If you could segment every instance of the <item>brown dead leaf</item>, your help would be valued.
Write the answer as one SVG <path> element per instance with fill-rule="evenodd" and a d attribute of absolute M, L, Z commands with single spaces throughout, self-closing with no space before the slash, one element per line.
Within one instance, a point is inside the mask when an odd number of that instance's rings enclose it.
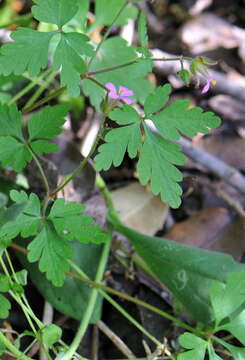
<path fill-rule="evenodd" d="M 159 197 L 155 196 L 144 187 L 138 183 L 133 183 L 129 185 L 111 192 L 113 203 L 116 209 L 119 213 L 120 218 L 126 226 L 128 226 L 135 230 L 147 235 L 154 235 L 158 230 L 162 229 L 168 213 L 168 205 L 162 202 Z"/>
<path fill-rule="evenodd" d="M 231 217 L 228 210 L 224 208 L 209 208 L 200 211 L 188 219 L 174 225 L 169 232 L 164 235 L 165 238 L 170 239 L 183 244 L 206 249 L 224 252 L 232 255 L 237 259 L 239 259 L 245 246 L 245 239 L 244 224 L 238 217 L 234 219 Z"/>

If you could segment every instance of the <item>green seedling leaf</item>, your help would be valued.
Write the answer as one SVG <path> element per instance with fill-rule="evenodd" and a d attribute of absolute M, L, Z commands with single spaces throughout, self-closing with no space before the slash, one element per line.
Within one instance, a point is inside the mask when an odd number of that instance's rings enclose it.
<path fill-rule="evenodd" d="M 190 108 L 190 102 L 186 100 L 178 100 L 173 103 L 167 107 L 157 115 L 151 116 L 151 119 L 161 135 L 165 138 L 173 140 L 177 140 L 181 137 L 180 133 L 181 133 L 187 136 L 195 136 L 199 132 L 205 134 L 209 132 L 210 128 L 214 128 L 220 126 L 220 119 L 211 112 L 204 112 L 200 107 L 194 107 Z"/>
<path fill-rule="evenodd" d="M 91 45 L 87 44 L 89 38 L 82 34 L 76 33 L 63 33 L 56 49 L 54 56 L 54 61 L 53 66 L 57 71 L 61 66 L 61 85 L 67 86 L 69 93 L 70 91 L 71 96 L 76 97 L 80 95 L 80 90 L 79 85 L 81 81 L 80 76 L 86 72 L 87 68 L 85 63 L 81 56 L 83 55 L 90 56 L 94 53 L 93 52 Z"/>
<path fill-rule="evenodd" d="M 245 273 L 244 271 L 238 274 L 233 274 L 228 278 L 227 284 L 223 284 L 219 282 L 214 282 L 211 289 L 210 293 L 210 297 L 214 313 L 215 314 L 216 324 L 219 325 L 222 320 L 228 317 L 240 307 L 245 301 L 244 288 L 245 290 Z"/>
<path fill-rule="evenodd" d="M 10 302 L 3 296 L 0 293 L 0 318 L 2 318 L 3 319 L 8 317 L 9 315 L 9 311 L 11 307 L 11 306 Z"/>
<path fill-rule="evenodd" d="M 118 221 L 111 217 L 109 219 L 117 231 L 128 237 L 128 238 L 134 246 L 137 252 L 160 281 L 168 287 L 177 298 L 193 316 L 197 320 L 205 324 L 214 320 L 209 297 L 209 293 L 214 279 L 224 284 L 230 275 L 243 271 L 245 267 L 244 264 L 237 264 L 230 255 L 189 247 L 166 239 L 143 235 L 118 223 Z"/>
<path fill-rule="evenodd" d="M 169 95 L 171 92 L 171 88 L 170 84 L 167 84 L 161 87 L 157 87 L 146 99 L 144 104 L 144 108 L 145 114 L 147 117 L 158 111 L 163 108 L 163 107 L 167 102 L 169 99 Z"/>
<path fill-rule="evenodd" d="M 41 331 L 42 340 L 43 344 L 47 346 L 49 348 L 57 342 L 59 341 L 62 335 L 62 331 L 61 328 L 54 324 L 50 324 L 50 325 L 45 326 Z"/>
<path fill-rule="evenodd" d="M 6 275 L 0 274 L 0 292 L 6 292 L 10 290 L 10 285 L 8 277 Z"/>
<path fill-rule="evenodd" d="M 32 11 L 36 19 L 42 22 L 48 23 L 55 24 L 60 28 L 68 22 L 74 17 L 78 10 L 77 1 L 75 0 L 71 2 L 64 0 L 44 0 L 46 1 L 38 0 L 33 1 L 38 5 L 32 6 Z"/>
<path fill-rule="evenodd" d="M 15 273 L 15 277 L 12 279 L 15 279 L 16 278 L 18 283 L 23 286 L 26 286 L 27 284 L 27 278 L 28 274 L 27 270 L 24 269 Z"/>
<path fill-rule="evenodd" d="M 189 350 L 189 351 L 179 354 L 177 357 L 178 360 L 194 360 L 192 359 L 198 360 L 202 360 L 204 359 L 207 347 L 207 342 L 193 334 L 189 333 L 185 333 L 181 335 L 180 335 L 178 340 L 179 340 L 180 345 Z"/>
<path fill-rule="evenodd" d="M 147 47 L 148 43 L 147 26 L 146 17 L 144 12 L 141 12 L 139 17 L 138 28 L 138 35 L 140 43 L 142 47 Z"/>
<path fill-rule="evenodd" d="M 228 331 L 235 337 L 244 345 L 245 345 L 245 310 L 243 310 L 240 314 L 231 320 L 226 324 L 220 327 L 221 330 L 225 330 Z"/>
<path fill-rule="evenodd" d="M 106 170 L 110 168 L 112 164 L 115 166 L 119 166 L 123 160 L 126 150 L 131 158 L 136 157 L 137 153 L 142 147 L 141 134 L 140 128 L 141 124 L 140 118 L 137 112 L 131 107 L 127 105 L 124 105 L 123 108 L 114 110 L 109 115 L 110 119 L 114 120 L 117 124 L 126 126 L 111 130 L 105 137 L 106 144 L 101 145 L 98 149 L 99 153 L 95 158 L 95 165 L 97 170 Z"/>
<path fill-rule="evenodd" d="M 180 197 L 182 193 L 182 188 L 176 183 L 182 180 L 182 173 L 172 164 L 181 165 L 185 164 L 185 158 L 181 151 L 181 147 L 154 135 L 144 125 L 145 133 L 145 141 L 141 152 L 137 166 L 137 170 L 139 174 L 139 180 L 144 185 L 150 182 L 152 192 L 156 195 L 160 193 L 162 200 L 170 205 L 171 207 L 176 208 L 180 205 L 181 201 Z"/>
<path fill-rule="evenodd" d="M 123 7 L 125 3 L 125 0 L 117 0 L 115 3 L 115 0 L 96 0 L 95 13 L 95 23 L 93 27 L 101 25 L 111 25 L 112 22 L 116 17 L 119 12 Z M 129 18 L 136 18 L 137 14 L 137 10 L 134 6 L 130 5 L 127 5 L 126 7 L 121 13 L 114 23 L 114 25 L 123 25 L 127 24 Z"/>
<path fill-rule="evenodd" d="M 2 46 L 0 52 L 0 74 L 7 75 L 11 73 L 18 75 L 22 74 L 27 70 L 30 76 L 35 76 L 39 74 L 40 70 L 46 67 L 48 62 L 48 50 L 50 41 L 54 34 L 55 33 L 49 32 L 39 32 L 31 29 L 25 28 L 19 28 L 13 32 L 11 36 L 14 42 L 9 43 Z"/>

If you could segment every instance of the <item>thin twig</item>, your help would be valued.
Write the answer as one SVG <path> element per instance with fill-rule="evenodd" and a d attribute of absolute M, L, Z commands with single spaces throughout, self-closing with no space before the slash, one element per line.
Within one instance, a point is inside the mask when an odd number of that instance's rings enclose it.
<path fill-rule="evenodd" d="M 245 178 L 238 170 L 222 161 L 217 158 L 211 154 L 201 149 L 194 147 L 190 141 L 186 139 L 182 138 L 175 142 L 182 146 L 183 152 L 195 161 L 211 171 L 212 173 L 221 178 L 226 182 L 238 190 L 243 194 L 245 194 Z"/>
<path fill-rule="evenodd" d="M 209 180 L 198 177 L 197 180 L 200 183 L 207 186 L 216 193 L 218 197 L 219 197 L 223 200 L 232 208 L 245 220 L 245 212 L 241 204 L 225 192 L 219 189 L 218 186 L 215 185 L 209 181 Z"/>
<path fill-rule="evenodd" d="M 136 357 L 132 351 L 129 348 L 122 340 L 119 336 L 114 333 L 103 321 L 98 321 L 97 324 L 98 328 L 110 339 L 113 343 L 128 359 L 132 359 L 136 358 Z"/>

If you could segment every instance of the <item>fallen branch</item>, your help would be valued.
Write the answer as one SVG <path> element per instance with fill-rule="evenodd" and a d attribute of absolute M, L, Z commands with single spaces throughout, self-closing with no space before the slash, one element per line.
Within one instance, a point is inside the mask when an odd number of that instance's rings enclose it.
<path fill-rule="evenodd" d="M 221 178 L 227 183 L 232 186 L 238 190 L 243 194 L 245 194 L 245 178 L 238 170 L 222 161 L 217 158 L 211 154 L 201 149 L 194 147 L 190 141 L 186 139 L 182 138 L 175 142 L 181 146 L 185 155 L 186 155 L 206 168 L 212 172 L 212 173 Z"/>

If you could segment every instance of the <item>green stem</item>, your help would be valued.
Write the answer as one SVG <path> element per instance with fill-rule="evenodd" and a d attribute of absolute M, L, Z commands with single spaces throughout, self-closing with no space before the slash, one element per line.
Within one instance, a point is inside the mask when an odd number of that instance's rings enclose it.
<path fill-rule="evenodd" d="M 162 344 L 153 336 L 138 322 L 122 307 L 110 296 L 105 292 L 101 289 L 98 289 L 98 292 L 113 306 L 126 318 L 140 331 L 154 343 L 155 345 L 159 346 Z M 77 273 L 86 278 L 89 279 L 89 278 L 77 265 L 70 261 L 69 260 L 69 264 L 77 271 Z"/>
<path fill-rule="evenodd" d="M 194 60 L 190 57 L 178 56 L 180 57 L 173 57 L 169 58 L 165 57 L 159 58 L 149 58 L 153 61 L 180 61 L 187 60 L 185 61 L 190 61 Z"/>
<path fill-rule="evenodd" d="M 28 311 L 26 311 L 25 305 L 24 305 L 20 296 L 18 295 L 20 294 L 15 294 L 14 292 L 10 290 L 9 293 L 15 300 L 18 303 L 26 317 L 27 320 L 31 328 L 35 335 L 36 331 L 36 330 L 29 315 Z M 4 272 L 6 276 L 8 276 L 10 284 L 13 284 L 13 282 L 8 270 L 1 256 L 0 258 L 0 262 Z"/>
<path fill-rule="evenodd" d="M 113 66 L 98 70 L 90 72 L 87 73 L 87 76 L 91 76 L 99 74 L 106 72 L 108 72 L 123 68 L 136 63 L 138 62 L 139 58 L 134 58 L 136 59 L 117 65 Z"/>
<path fill-rule="evenodd" d="M 50 189 L 48 181 L 41 164 L 38 158 L 34 152 L 33 151 L 30 145 L 26 142 L 26 146 L 29 151 L 31 154 L 38 168 L 44 185 L 46 192 L 46 193 L 48 197 L 50 193 Z"/>
<path fill-rule="evenodd" d="M 46 79 L 45 83 L 39 87 L 36 91 L 28 101 L 23 109 L 24 111 L 27 108 L 31 107 L 41 95 L 49 86 L 50 85 L 57 74 L 56 72 L 51 72 L 47 78 Z"/>
<path fill-rule="evenodd" d="M 100 121 L 100 128 L 98 132 L 97 136 L 93 145 L 88 155 L 84 158 L 80 164 L 77 169 L 75 169 L 71 175 L 67 177 L 63 183 L 58 186 L 56 190 L 55 190 L 49 195 L 52 197 L 54 196 L 66 186 L 72 179 L 76 177 L 79 173 L 85 166 L 86 165 L 93 154 L 98 144 L 99 140 L 101 136 L 101 132 L 102 132 L 105 119 L 105 115 L 102 115 L 102 117 Z"/>
<path fill-rule="evenodd" d="M 89 324 L 94 309 L 98 294 L 98 292 L 97 288 L 93 288 L 91 292 L 91 293 L 85 313 L 75 337 L 72 342 L 69 349 L 62 358 L 62 360 L 70 360 L 76 351 L 78 347 L 81 342 L 84 335 Z M 103 249 L 100 260 L 95 279 L 95 282 L 99 282 L 98 283 L 102 281 L 107 262 L 111 244 L 111 238 L 106 244 L 105 242 Z M 112 237 L 112 227 L 110 230 L 110 237 Z"/>
<path fill-rule="evenodd" d="M 189 331 L 198 335 L 205 335 L 206 333 L 187 324 L 183 322 L 177 318 L 160 309 L 141 300 L 124 293 L 92 280 L 88 279 L 84 276 L 78 275 L 69 271 L 66 271 L 67 274 L 84 282 L 91 286 L 101 289 L 108 293 L 110 293 L 131 302 L 148 309 L 155 313 L 156 313 L 165 318 L 166 318 L 179 326 Z"/>
<path fill-rule="evenodd" d="M 42 79 L 49 73 L 50 69 L 47 69 L 39 76 L 37 78 L 33 79 L 31 83 L 30 83 L 15 95 L 13 97 L 8 103 L 8 105 L 14 104 L 15 103 L 22 97 L 27 93 L 34 87 L 38 84 L 39 84 Z"/>
<path fill-rule="evenodd" d="M 90 60 L 88 64 L 88 70 L 91 67 L 92 63 L 97 55 L 102 45 L 109 35 L 115 22 L 116 22 L 119 17 L 128 4 L 128 1 L 126 0 L 122 7 L 121 8 L 116 15 L 111 24 L 108 28 L 102 40 L 98 45 L 96 49 L 94 54 Z"/>
<path fill-rule="evenodd" d="M 0 332 L 0 343 L 2 343 L 15 357 L 19 360 L 32 360 L 32 359 L 25 355 L 20 351 L 5 337 L 1 331 Z"/>
<path fill-rule="evenodd" d="M 97 85 L 103 89 L 107 92 L 109 91 L 107 87 L 102 83 L 96 79 L 88 75 L 87 75 L 82 78 L 89 80 L 93 82 Z"/>
<path fill-rule="evenodd" d="M 49 93 L 46 97 L 29 107 L 24 109 L 23 111 L 23 115 L 24 114 L 28 113 L 39 107 L 43 105 L 54 98 L 55 98 L 61 94 L 66 90 L 66 87 L 62 87 L 60 88 L 55 90 Z"/>

